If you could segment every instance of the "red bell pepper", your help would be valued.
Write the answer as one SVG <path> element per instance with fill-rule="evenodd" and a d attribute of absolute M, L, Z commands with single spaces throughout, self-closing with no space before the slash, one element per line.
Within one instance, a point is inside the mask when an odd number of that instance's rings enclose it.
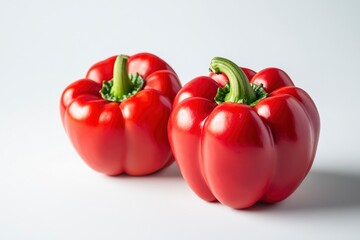
<path fill-rule="evenodd" d="M 214 58 L 211 63 L 212 75 L 214 79 L 204 76 L 193 79 L 181 89 L 175 98 L 168 128 L 170 143 L 176 161 L 184 178 L 196 194 L 203 199 L 209 201 L 218 201 L 233 208 L 247 208 L 259 201 L 273 203 L 283 200 L 293 193 L 308 173 L 315 157 L 319 137 L 320 125 L 319 114 L 313 101 L 305 91 L 295 86 L 287 74 L 280 69 L 272 68 L 265 69 L 255 74 L 252 70 L 240 68 L 232 62 L 223 58 Z M 252 76 L 250 83 L 247 76 Z"/>
<path fill-rule="evenodd" d="M 147 53 L 140 53 L 130 57 L 122 55 L 111 57 L 92 66 L 89 70 L 85 79 L 78 80 L 67 87 L 62 94 L 60 104 L 61 119 L 67 134 L 78 153 L 87 164 L 96 171 L 109 175 L 117 175 L 123 173 L 131 175 L 143 175 L 155 172 L 171 164 L 173 159 L 167 136 L 167 125 L 174 97 L 181 87 L 178 77 L 171 67 L 164 61 L 157 56 Z"/>

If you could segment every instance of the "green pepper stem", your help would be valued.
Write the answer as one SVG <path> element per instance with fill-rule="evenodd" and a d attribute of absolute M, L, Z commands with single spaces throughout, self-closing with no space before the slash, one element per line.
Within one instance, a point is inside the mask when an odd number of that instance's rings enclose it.
<path fill-rule="evenodd" d="M 127 69 L 127 65 L 128 57 L 125 55 L 118 55 L 116 59 L 114 64 L 113 77 L 113 85 L 111 89 L 111 94 L 115 97 L 120 97 L 129 93 L 134 89 L 134 85 L 131 81 L 128 74 Z"/>
<path fill-rule="evenodd" d="M 228 77 L 230 86 L 230 91 L 226 95 L 224 101 L 227 102 L 233 102 L 237 103 L 241 102 L 242 103 L 249 104 L 255 101 L 257 97 L 255 92 L 251 86 L 245 74 L 236 64 L 229 60 L 224 58 L 216 57 L 212 59 L 210 66 L 213 71 L 218 74 L 223 73 Z"/>

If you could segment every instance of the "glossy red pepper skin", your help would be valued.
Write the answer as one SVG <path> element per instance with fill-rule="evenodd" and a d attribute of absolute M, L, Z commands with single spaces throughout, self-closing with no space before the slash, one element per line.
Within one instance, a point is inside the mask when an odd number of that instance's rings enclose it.
<path fill-rule="evenodd" d="M 157 171 L 171 164 L 173 159 L 167 136 L 167 125 L 172 106 L 172 102 L 181 85 L 177 75 L 168 64 L 157 56 L 147 53 L 140 53 L 129 57 L 127 68 L 129 74 L 139 73 L 145 82 L 143 89 L 122 102 L 111 102 L 103 99 L 99 92 L 102 87 L 102 82 L 113 78 L 113 69 L 116 56 L 111 57 L 92 66 L 89 70 L 85 79 L 78 80 L 67 87 L 62 94 L 60 104 L 61 117 L 66 132 L 78 153 L 87 164 L 96 171 L 109 175 L 117 175 L 123 173 L 131 175 L 146 175 Z"/>
<path fill-rule="evenodd" d="M 267 68 L 251 76 L 251 83 L 262 84 L 269 95 L 252 107 L 244 104 L 227 102 L 220 104 L 215 103 L 214 98 L 219 87 L 224 85 L 227 80 L 226 76 L 210 74 L 214 79 L 204 76 L 193 79 L 180 90 L 174 101 L 173 109 L 169 122 L 169 138 L 173 153 L 183 176 L 191 188 L 198 196 L 207 201 L 218 201 L 233 208 L 247 208 L 259 201 L 273 203 L 283 200 L 296 190 L 310 169 L 314 159 L 319 138 L 320 124 L 319 115 L 314 103 L 308 94 L 302 89 L 295 87 L 288 75 L 280 69 L 272 68 Z M 249 77 L 246 69 L 244 73 Z"/>

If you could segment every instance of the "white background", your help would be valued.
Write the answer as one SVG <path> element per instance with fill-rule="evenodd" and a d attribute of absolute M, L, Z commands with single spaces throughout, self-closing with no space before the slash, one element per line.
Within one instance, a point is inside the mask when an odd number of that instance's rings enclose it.
<path fill-rule="evenodd" d="M 132 1 L 14 1 L 0 1 L 0 150 L 0 239 L 240 239 L 359 239 L 360 209 L 359 88 L 360 84 L 360 5 L 358 1 Z M 62 91 L 68 84 L 83 77 L 93 63 L 118 53 L 132 54 L 144 51 L 152 52 L 167 60 L 177 72 L 183 84 L 200 75 L 206 75 L 210 60 L 215 56 L 227 57 L 241 65 L 257 70 L 270 66 L 283 68 L 298 86 L 306 90 L 314 99 L 320 112 L 322 127 L 318 153 L 312 170 L 298 190 L 284 202 L 271 206 L 258 205 L 247 210 L 234 210 L 220 204 L 203 202 L 189 189 L 175 165 L 157 174 L 145 177 L 108 177 L 90 170 L 75 152 L 62 128 L 59 113 L 59 98 Z"/>

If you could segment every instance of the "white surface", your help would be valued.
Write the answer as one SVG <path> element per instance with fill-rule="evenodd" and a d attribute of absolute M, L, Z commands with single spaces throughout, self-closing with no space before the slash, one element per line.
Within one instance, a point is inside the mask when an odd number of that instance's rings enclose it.
<path fill-rule="evenodd" d="M 249 239 L 254 236 L 260 239 L 358 239 L 360 235 L 360 189 L 359 110 L 360 28 L 359 1 L 252 1 L 248 3 L 237 1 L 197 1 L 191 4 L 184 1 L 63 1 L 0 1 L 0 63 L 1 75 L 0 102 L 1 106 L 0 135 L 0 239 L 220 239 Z M 298 190 L 288 200 L 273 206 L 256 206 L 247 210 L 236 211 L 219 204 L 210 204 L 199 199 L 185 184 L 175 165 L 157 174 L 145 177 L 107 177 L 94 172 L 83 163 L 69 142 L 62 128 L 58 110 L 58 103 L 61 92 L 66 85 L 84 76 L 90 65 L 111 55 L 119 53 L 133 54 L 142 51 L 153 52 L 166 60 L 175 68 L 184 84 L 197 75 L 206 75 L 210 59 L 215 56 L 227 57 L 242 65 L 258 70 L 268 66 L 277 66 L 287 71 L 297 85 L 307 90 L 315 101 L 320 111 L 322 126 L 320 142 L 313 169 Z"/>

